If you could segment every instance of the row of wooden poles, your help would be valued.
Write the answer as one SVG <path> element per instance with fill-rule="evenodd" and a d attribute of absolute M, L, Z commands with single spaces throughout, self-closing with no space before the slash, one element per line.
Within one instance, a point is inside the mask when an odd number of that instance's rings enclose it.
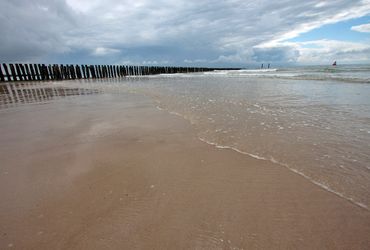
<path fill-rule="evenodd" d="M 34 81 L 57 80 L 84 79 L 116 78 L 120 77 L 131 76 L 151 75 L 158 74 L 188 73 L 199 72 L 203 72 L 216 70 L 216 68 L 192 67 L 176 67 L 154 66 L 136 66 L 114 65 L 71 65 L 55 64 L 51 65 L 39 64 L 9 64 L 3 63 L 0 67 L 0 81 Z"/>

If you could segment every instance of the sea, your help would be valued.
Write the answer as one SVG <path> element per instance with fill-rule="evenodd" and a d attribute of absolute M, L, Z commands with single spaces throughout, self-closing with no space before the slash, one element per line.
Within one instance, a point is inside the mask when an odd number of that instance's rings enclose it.
<path fill-rule="evenodd" d="M 148 76 L 132 76 L 119 79 L 80 80 L 56 82 L 28 82 L 16 85 L 8 83 L 0 85 L 0 112 L 15 112 L 20 107 L 26 105 L 43 105 L 66 98 L 87 98 L 91 95 L 107 94 L 118 95 L 129 92 L 149 96 L 158 110 L 176 115 L 191 123 L 200 140 L 221 149 L 233 150 L 246 156 L 273 163 L 277 167 L 285 168 L 328 191 L 364 209 L 370 210 L 370 65 L 340 65 L 336 66 L 308 66 L 261 69 L 224 70 L 209 72 L 178 74 L 167 74 Z"/>

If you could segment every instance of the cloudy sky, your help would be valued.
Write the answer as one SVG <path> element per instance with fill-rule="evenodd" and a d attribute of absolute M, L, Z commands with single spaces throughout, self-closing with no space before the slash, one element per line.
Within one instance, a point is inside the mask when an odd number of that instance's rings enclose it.
<path fill-rule="evenodd" d="M 370 0 L 308 0 L 304 1 L 292 0 L 273 1 L 269 0 L 227 0 L 223 1 L 199 0 L 28 0 L 0 0 L 0 62 L 80 63 L 93 64 L 179 65 L 186 66 L 245 66 L 263 63 L 286 64 L 326 64 L 336 60 L 341 63 L 370 63 Z"/>

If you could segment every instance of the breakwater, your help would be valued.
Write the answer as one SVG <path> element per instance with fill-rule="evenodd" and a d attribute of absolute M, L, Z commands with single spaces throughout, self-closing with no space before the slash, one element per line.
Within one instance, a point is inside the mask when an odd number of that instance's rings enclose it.
<path fill-rule="evenodd" d="M 8 64 L 4 63 L 0 65 L 0 81 L 4 82 L 7 81 L 34 81 L 57 80 L 90 79 L 113 78 L 117 78 L 129 76 L 139 76 L 161 74 L 188 73 L 202 72 L 218 70 L 224 70 L 225 68 L 190 67 L 180 67 L 158 66 L 142 66 L 120 65 L 75 65 L 71 64 L 67 65 L 59 64 L 21 64 L 23 63 Z M 237 68 L 228 68 L 228 70 L 237 70 Z"/>

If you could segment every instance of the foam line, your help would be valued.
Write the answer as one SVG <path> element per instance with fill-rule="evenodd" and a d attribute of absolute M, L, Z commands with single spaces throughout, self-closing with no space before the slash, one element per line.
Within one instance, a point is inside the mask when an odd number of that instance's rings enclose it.
<path fill-rule="evenodd" d="M 220 149 L 229 149 L 245 155 L 247 155 L 253 158 L 260 160 L 269 161 L 275 164 L 282 166 L 286 168 L 294 173 L 299 175 L 328 192 L 332 193 L 352 203 L 353 204 L 369 211 L 369 208 L 364 204 L 360 202 L 355 201 L 353 198 L 348 197 L 343 194 L 336 191 L 335 191 L 328 186 L 317 181 L 312 179 L 312 178 L 301 172 L 300 171 L 290 167 L 288 164 L 282 163 L 276 160 L 272 157 L 270 159 L 263 157 L 250 153 L 242 151 L 234 147 L 228 146 L 218 145 L 217 143 L 211 142 L 208 141 L 202 138 L 198 137 L 199 140 L 203 142 L 213 146 Z"/>

